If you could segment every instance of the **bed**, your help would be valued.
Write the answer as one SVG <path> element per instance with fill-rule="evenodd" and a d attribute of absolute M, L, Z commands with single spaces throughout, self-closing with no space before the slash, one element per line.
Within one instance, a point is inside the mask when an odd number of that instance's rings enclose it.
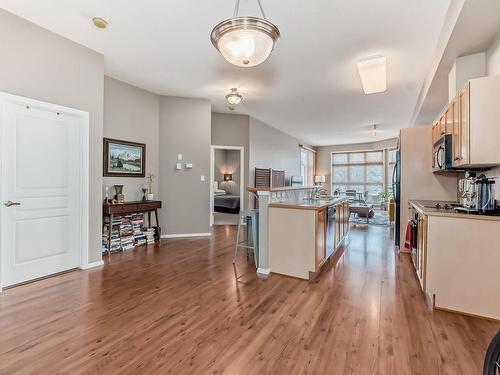
<path fill-rule="evenodd" d="M 224 193 L 222 194 L 214 194 L 214 211 L 217 212 L 234 214 L 238 214 L 240 210 L 240 196 L 233 195 Z"/>

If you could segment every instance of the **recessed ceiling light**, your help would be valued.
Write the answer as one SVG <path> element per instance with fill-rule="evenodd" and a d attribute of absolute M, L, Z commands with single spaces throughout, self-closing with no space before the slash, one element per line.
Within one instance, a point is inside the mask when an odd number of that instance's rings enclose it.
<path fill-rule="evenodd" d="M 239 6 L 240 0 L 236 0 L 236 3 L 233 17 L 223 21 L 214 27 L 211 33 L 211 40 L 213 45 L 223 56 L 227 61 L 234 65 L 241 67 L 252 67 L 263 63 L 269 56 L 277 44 L 280 37 L 279 29 L 273 24 L 266 19 L 260 0 L 257 0 L 263 18 L 247 16 L 242 17 L 238 15 Z"/>
<path fill-rule="evenodd" d="M 237 88 L 232 88 L 231 91 L 231 93 L 225 96 L 226 99 L 231 106 L 234 106 L 239 104 L 242 100 L 242 95 L 238 92 Z"/>
<path fill-rule="evenodd" d="M 385 92 L 387 89 L 387 81 L 386 56 L 375 56 L 367 59 L 360 60 L 357 65 L 363 89 L 365 94 L 371 94 Z"/>
<path fill-rule="evenodd" d="M 105 29 L 107 27 L 108 23 L 107 21 L 102 18 L 98 17 L 93 17 L 93 22 L 95 26 L 101 29 Z"/>

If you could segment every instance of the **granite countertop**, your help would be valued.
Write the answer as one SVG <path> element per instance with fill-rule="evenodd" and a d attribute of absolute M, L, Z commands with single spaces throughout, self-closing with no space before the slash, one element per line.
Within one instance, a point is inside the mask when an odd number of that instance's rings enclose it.
<path fill-rule="evenodd" d="M 333 204 L 337 204 L 348 200 L 348 197 L 344 196 L 336 197 L 337 198 L 311 200 L 305 199 L 289 199 L 270 203 L 268 206 L 271 208 L 281 208 L 298 209 L 302 209 L 319 210 L 327 207 Z"/>
<path fill-rule="evenodd" d="M 472 219 L 479 220 L 483 220 L 500 221 L 500 216 L 471 214 L 463 212 L 457 212 L 453 209 L 439 209 L 432 207 L 426 207 L 429 206 L 433 206 L 438 203 L 442 204 L 444 203 L 453 204 L 451 203 L 457 204 L 457 202 L 447 201 L 420 200 L 409 200 L 409 202 L 416 210 L 422 214 L 430 216 L 436 216 L 458 218 Z"/>

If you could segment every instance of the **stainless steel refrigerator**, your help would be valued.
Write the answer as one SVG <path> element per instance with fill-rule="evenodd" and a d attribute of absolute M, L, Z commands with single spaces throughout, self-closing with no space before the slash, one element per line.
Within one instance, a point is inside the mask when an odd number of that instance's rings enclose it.
<path fill-rule="evenodd" d="M 401 227 L 400 223 L 401 217 L 401 182 L 400 184 L 401 176 L 401 165 L 400 150 L 396 150 L 396 160 L 395 165 L 393 170 L 392 181 L 392 185 L 393 197 L 396 205 L 395 210 L 395 232 L 394 236 L 395 240 L 395 246 L 398 247 L 400 246 L 401 232 Z"/>

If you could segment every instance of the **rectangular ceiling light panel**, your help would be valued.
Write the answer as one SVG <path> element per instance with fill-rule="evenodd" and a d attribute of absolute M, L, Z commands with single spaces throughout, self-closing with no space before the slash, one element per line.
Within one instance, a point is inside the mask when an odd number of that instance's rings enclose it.
<path fill-rule="evenodd" d="M 371 94 L 385 92 L 387 88 L 387 79 L 386 56 L 377 56 L 373 57 L 359 61 L 357 65 L 363 89 L 365 94 Z"/>

